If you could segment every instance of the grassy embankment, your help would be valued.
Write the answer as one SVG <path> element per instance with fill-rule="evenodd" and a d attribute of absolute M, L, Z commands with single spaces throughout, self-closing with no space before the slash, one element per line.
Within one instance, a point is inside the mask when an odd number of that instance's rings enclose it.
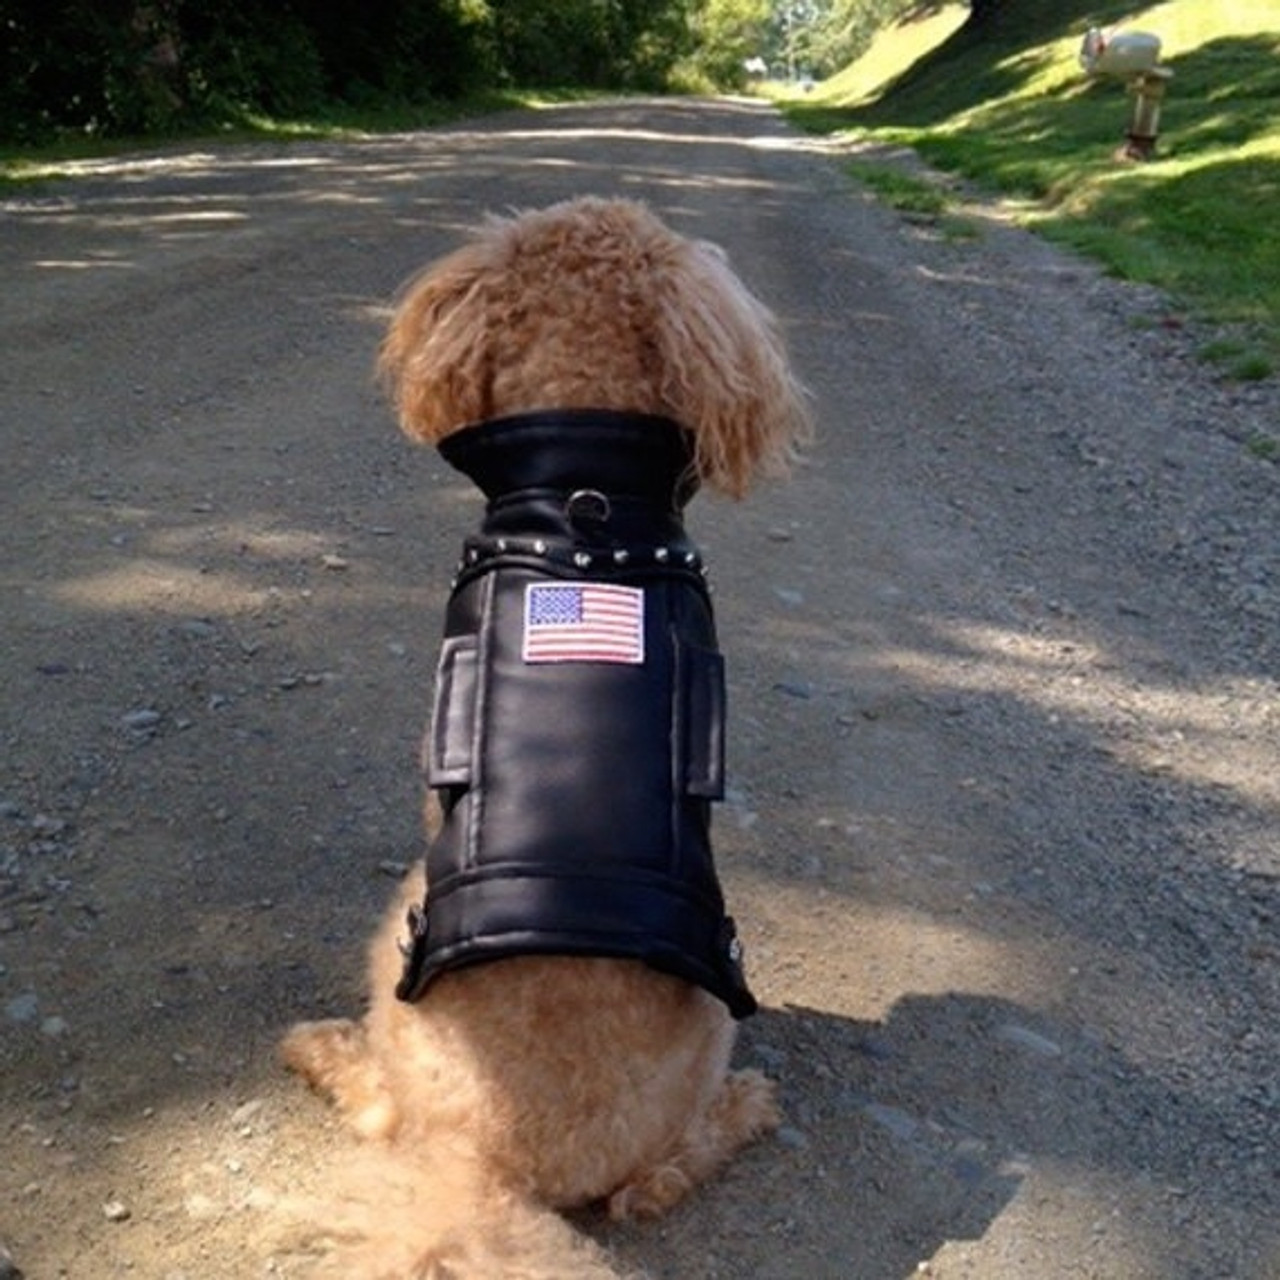
<path fill-rule="evenodd" d="M 1159 285 L 1183 308 L 1223 326 L 1223 337 L 1203 352 L 1235 379 L 1267 378 L 1280 366 L 1280 0 L 1178 0 L 1132 7 L 1132 0 L 1010 0 L 1000 19 L 981 35 L 962 26 L 967 6 L 928 3 L 880 39 L 864 58 L 802 99 L 783 102 L 795 122 L 816 131 L 909 145 L 936 169 L 954 172 L 1008 197 L 1012 214 L 1034 229 L 1099 259 L 1118 276 Z M 1121 82 L 1089 82 L 1077 61 L 1083 34 L 1090 25 L 1150 31 L 1163 39 L 1162 63 L 1173 70 L 1156 158 L 1144 164 L 1115 159 L 1130 118 L 1131 102 Z M 854 174 L 896 204 L 945 215 L 946 189 L 913 181 L 887 166 L 853 164 Z"/>

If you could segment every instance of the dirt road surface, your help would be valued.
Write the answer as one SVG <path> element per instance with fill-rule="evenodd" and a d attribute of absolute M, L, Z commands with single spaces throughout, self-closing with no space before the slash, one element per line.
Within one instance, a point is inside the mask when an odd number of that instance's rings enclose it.
<path fill-rule="evenodd" d="M 716 817 L 723 874 L 764 1011 L 745 1028 L 739 1056 L 780 1079 L 787 1125 L 666 1222 L 621 1230 L 585 1214 L 581 1225 L 655 1280 L 1031 1280 L 1273 1280 L 1280 1275 L 1280 544 L 1277 392 L 1219 385 L 1188 353 L 1197 338 L 1151 294 L 1118 285 L 974 207 L 968 234 L 886 212 L 849 183 L 836 156 L 749 103 L 618 102 L 511 115 L 421 135 L 275 148 L 191 150 L 86 165 L 80 176 L 9 196 L 0 215 L 3 716 L 0 785 L 0 1231 L 10 1276 L 198 1280 L 302 1274 L 303 1262 L 279 1241 L 285 1198 L 314 1190 L 351 1142 L 325 1107 L 277 1068 L 273 1047 L 290 1020 L 357 1007 L 363 940 L 400 869 L 418 855 L 416 758 L 448 576 L 476 503 L 464 480 L 397 436 L 370 372 L 387 302 L 414 267 L 454 245 L 481 214 L 588 192 L 643 197 L 682 230 L 718 241 L 783 318 L 816 404 L 821 439 L 794 478 L 739 506 L 700 499 L 691 521 L 712 565 L 731 683 L 731 795 Z"/>

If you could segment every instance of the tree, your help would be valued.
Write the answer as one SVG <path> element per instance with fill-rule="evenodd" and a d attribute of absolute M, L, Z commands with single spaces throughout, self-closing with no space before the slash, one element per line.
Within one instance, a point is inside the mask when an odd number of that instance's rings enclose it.
<path fill-rule="evenodd" d="M 822 78 L 841 70 L 865 51 L 878 31 L 914 6 L 919 0 L 789 0 L 775 6 L 771 27 L 771 44 L 774 59 L 787 69 L 788 76 L 800 73 Z"/>
<path fill-rule="evenodd" d="M 487 0 L 497 64 L 508 79 L 517 84 L 586 85 L 601 87 L 660 87 L 674 62 L 689 46 L 688 0 L 525 0 Z"/>
<path fill-rule="evenodd" d="M 702 0 L 692 24 L 694 66 L 714 84 L 726 87 L 740 87 L 746 80 L 746 62 L 759 56 L 769 61 L 772 50 L 771 27 L 773 7 L 769 0 Z"/>
<path fill-rule="evenodd" d="M 69 126 L 93 131 L 114 128 L 122 132 L 161 129 L 184 112 L 187 100 L 177 0 L 67 0 L 56 6 L 36 0 L 5 0 L 0 18 L 0 134 L 20 140 L 30 140 L 53 129 Z"/>
<path fill-rule="evenodd" d="M 675 63 L 692 48 L 691 20 L 705 5 L 703 0 L 361 0 L 358 15 L 342 0 L 145 0 L 0 0 L 0 139 L 31 142 L 61 131 L 105 134 L 148 133 L 241 121 L 257 113 L 278 117 L 305 114 L 330 103 L 371 105 L 457 96 L 478 84 L 561 85 L 656 89 L 664 86 Z M 769 0 L 739 0 L 767 16 Z"/>
<path fill-rule="evenodd" d="M 482 82 L 660 87 L 675 59 L 688 50 L 687 0 L 361 0 L 357 21 L 345 0 L 285 0 L 273 6 L 250 0 L 0 0 L 0 138 L 29 142 L 65 130 L 103 134 L 148 133 L 241 120 L 255 112 L 279 117 L 305 113 L 332 102 L 368 105 L 455 96 Z"/>

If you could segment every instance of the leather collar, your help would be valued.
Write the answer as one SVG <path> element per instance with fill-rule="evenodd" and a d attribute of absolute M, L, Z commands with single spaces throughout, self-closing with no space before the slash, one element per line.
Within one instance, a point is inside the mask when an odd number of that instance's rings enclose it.
<path fill-rule="evenodd" d="M 448 435 L 437 447 L 446 461 L 475 481 L 491 504 L 525 491 L 551 490 L 568 496 L 578 491 L 594 490 L 611 499 L 639 501 L 670 513 L 679 513 L 698 490 L 692 434 L 674 420 L 663 416 L 599 409 L 539 410 L 487 420 Z"/>

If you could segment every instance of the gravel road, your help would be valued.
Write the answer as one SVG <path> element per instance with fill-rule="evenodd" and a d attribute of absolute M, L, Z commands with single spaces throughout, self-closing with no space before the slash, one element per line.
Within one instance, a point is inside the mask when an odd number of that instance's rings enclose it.
<path fill-rule="evenodd" d="M 351 1140 L 273 1060 L 277 1037 L 292 1019 L 356 1007 L 364 936 L 417 844 L 415 759 L 448 574 L 475 507 L 465 482 L 397 436 L 370 372 L 388 299 L 414 267 L 450 247 L 482 213 L 590 192 L 643 197 L 681 229 L 716 240 L 783 317 L 815 400 L 821 438 L 796 476 L 739 506 L 700 500 L 691 521 L 712 565 L 731 684 L 731 795 L 717 818 L 722 871 L 764 1011 L 745 1028 L 740 1056 L 781 1080 L 787 1126 L 667 1222 L 623 1230 L 584 1214 L 580 1225 L 653 1280 L 1065 1280 L 1274 1280 L 1280 1273 L 1280 512 L 1280 391 L 1218 384 L 1191 353 L 1202 335 L 1152 293 L 1112 282 L 972 204 L 968 233 L 886 212 L 843 176 L 839 155 L 748 103 L 619 101 L 502 116 L 420 135 L 274 148 L 183 150 L 85 164 L 77 177 L 11 194 L 0 208 L 3 704 L 0 708 L 0 1252 L 0 1278 L 197 1280 L 305 1274 L 283 1231 L 290 1197 L 316 1190 Z"/>

